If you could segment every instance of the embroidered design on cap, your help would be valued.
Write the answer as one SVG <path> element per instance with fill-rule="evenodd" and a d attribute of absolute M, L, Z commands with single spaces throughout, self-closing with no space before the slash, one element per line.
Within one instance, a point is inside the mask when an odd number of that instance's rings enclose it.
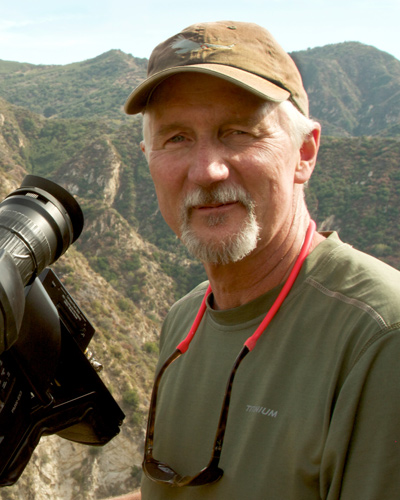
<path fill-rule="evenodd" d="M 206 42 L 200 43 L 194 41 L 186 38 L 181 35 L 171 44 L 171 48 L 176 51 L 177 54 L 185 54 L 191 52 L 198 52 L 202 50 L 216 49 L 217 50 L 221 49 L 225 49 L 231 50 L 236 44 L 226 45 L 222 45 L 207 43 Z"/>

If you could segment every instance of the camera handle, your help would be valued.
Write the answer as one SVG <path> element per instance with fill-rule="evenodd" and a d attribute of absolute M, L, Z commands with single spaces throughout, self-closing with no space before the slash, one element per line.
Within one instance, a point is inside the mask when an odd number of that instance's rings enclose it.
<path fill-rule="evenodd" d="M 33 393 L 40 401 L 41 405 L 46 406 L 53 402 L 53 398 L 50 393 L 50 387 L 56 373 L 61 351 L 61 331 L 59 315 L 56 307 L 53 303 L 40 280 L 36 279 L 31 285 L 25 287 L 25 309 L 22 324 L 19 331 L 18 339 L 10 350 L 11 354 L 19 369 L 24 375 L 26 380 L 29 384 Z"/>

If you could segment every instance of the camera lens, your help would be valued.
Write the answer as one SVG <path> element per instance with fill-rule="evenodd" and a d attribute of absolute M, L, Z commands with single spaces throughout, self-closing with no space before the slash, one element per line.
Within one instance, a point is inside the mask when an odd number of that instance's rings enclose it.
<path fill-rule="evenodd" d="M 47 179 L 32 175 L 28 175 L 24 179 L 20 187 L 9 195 L 0 204 L 0 248 L 8 252 L 13 259 L 17 267 L 24 285 L 29 284 L 45 268 L 57 260 L 79 236 L 83 227 L 83 214 L 78 204 L 72 195 L 60 186 Z"/>

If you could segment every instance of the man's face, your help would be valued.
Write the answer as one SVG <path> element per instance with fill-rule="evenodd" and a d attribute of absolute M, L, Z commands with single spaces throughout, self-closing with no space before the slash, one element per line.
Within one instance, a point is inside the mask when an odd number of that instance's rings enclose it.
<path fill-rule="evenodd" d="M 266 105 L 265 101 L 242 89 L 221 79 L 201 74 L 181 74 L 169 78 L 157 88 L 145 113 L 143 150 L 146 156 L 154 183 L 161 212 L 167 223 L 197 257 L 206 262 L 224 264 L 237 261 L 271 244 L 279 233 L 292 224 L 295 213 L 296 199 L 303 194 L 298 185 L 308 180 L 298 174 L 301 158 L 300 150 L 294 147 L 285 126 L 286 116 L 274 105 Z"/>

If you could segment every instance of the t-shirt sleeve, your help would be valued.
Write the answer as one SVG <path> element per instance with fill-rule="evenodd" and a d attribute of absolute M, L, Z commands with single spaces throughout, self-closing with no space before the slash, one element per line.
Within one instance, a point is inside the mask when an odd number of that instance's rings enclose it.
<path fill-rule="evenodd" d="M 399 324 L 379 333 L 363 348 L 336 397 L 332 410 L 328 434 L 321 466 L 321 498 L 329 500 L 353 500 L 357 498 L 365 500 L 399 499 L 400 489 L 400 337 Z"/>

